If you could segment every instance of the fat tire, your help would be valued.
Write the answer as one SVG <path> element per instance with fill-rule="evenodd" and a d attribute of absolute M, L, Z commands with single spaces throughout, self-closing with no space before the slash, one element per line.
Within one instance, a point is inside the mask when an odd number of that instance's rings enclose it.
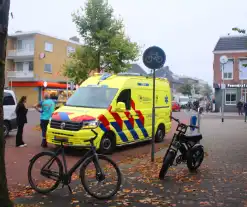
<path fill-rule="evenodd" d="M 159 175 L 159 179 L 162 180 L 164 179 L 165 175 L 166 175 L 168 170 L 170 166 L 172 166 L 174 160 L 176 156 L 176 153 L 172 151 L 169 151 L 166 156 L 166 158 L 165 156 L 163 162 Z"/>
<path fill-rule="evenodd" d="M 192 172 L 197 170 L 200 166 L 204 159 L 204 150 L 202 146 L 199 148 L 202 152 L 202 155 L 201 160 L 200 160 L 198 165 L 196 166 L 193 165 L 193 153 L 198 150 L 198 147 L 190 149 L 188 152 L 187 157 L 187 166 L 189 170 L 190 171 Z"/>
<path fill-rule="evenodd" d="M 31 187 L 37 192 L 42 194 L 46 194 L 55 190 L 59 185 L 62 180 L 61 177 L 62 179 L 63 170 L 63 166 L 59 158 L 55 156 L 55 158 L 54 156 L 55 154 L 51 152 L 41 152 L 33 157 L 30 162 L 28 169 L 28 180 Z M 35 162 L 42 156 L 47 156 L 54 157 L 56 164 L 57 162 L 57 164 L 59 168 L 59 175 L 60 177 L 52 187 L 48 189 L 44 190 L 37 188 L 37 187 L 34 183 L 32 177 L 32 169 Z"/>
<path fill-rule="evenodd" d="M 92 192 L 90 190 L 86 182 L 85 181 L 85 171 L 88 165 L 92 162 L 93 162 L 94 157 L 93 156 L 85 160 L 81 167 L 80 172 L 80 176 L 81 182 L 86 192 L 93 197 L 100 200 L 109 199 L 115 195 L 116 195 L 119 190 L 120 190 L 122 182 L 122 175 L 120 170 L 116 163 L 106 156 L 104 155 L 98 154 L 98 159 L 106 160 L 108 162 L 113 166 L 117 173 L 118 178 L 117 183 L 116 189 L 109 195 L 103 196 L 99 196 Z"/>

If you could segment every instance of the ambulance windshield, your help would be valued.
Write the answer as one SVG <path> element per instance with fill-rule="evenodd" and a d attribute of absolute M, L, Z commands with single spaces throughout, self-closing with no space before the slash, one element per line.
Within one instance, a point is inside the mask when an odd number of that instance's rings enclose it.
<path fill-rule="evenodd" d="M 100 87 L 93 87 L 87 86 L 89 87 L 81 87 L 76 90 L 74 94 L 70 97 L 66 103 L 66 106 L 82 107 L 89 108 L 106 108 L 111 104 L 112 100 L 115 96 L 118 90 L 119 89 L 114 88 Z"/>

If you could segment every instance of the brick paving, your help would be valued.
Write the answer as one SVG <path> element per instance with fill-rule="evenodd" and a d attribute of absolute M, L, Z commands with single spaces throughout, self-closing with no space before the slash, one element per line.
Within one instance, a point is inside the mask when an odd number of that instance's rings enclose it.
<path fill-rule="evenodd" d="M 185 166 L 181 165 L 171 168 L 168 173 L 168 177 L 163 181 L 159 181 L 157 178 L 158 173 L 165 150 L 156 153 L 156 163 L 150 164 L 149 157 L 145 158 L 132 160 L 129 164 L 126 163 L 120 164 L 125 180 L 122 190 L 116 197 L 109 201 L 99 201 L 87 196 L 77 180 L 73 185 L 74 193 L 69 195 L 67 189 L 58 190 L 46 197 L 36 194 L 29 198 L 18 198 L 15 203 L 28 204 L 37 204 L 41 206 L 78 206 L 103 206 L 177 206 L 192 206 L 196 207 L 201 206 L 243 207 L 247 207 L 247 152 L 246 154 L 247 138 L 246 136 L 247 130 L 246 124 L 239 120 L 232 120 L 222 123 L 218 120 L 214 119 L 206 119 L 202 121 L 202 132 L 204 136 L 202 143 L 205 147 L 206 155 L 205 159 L 198 173 L 194 174 L 189 173 Z"/>

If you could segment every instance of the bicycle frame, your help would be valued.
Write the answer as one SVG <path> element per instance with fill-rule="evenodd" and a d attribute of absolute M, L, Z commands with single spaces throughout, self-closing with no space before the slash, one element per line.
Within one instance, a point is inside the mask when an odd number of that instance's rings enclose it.
<path fill-rule="evenodd" d="M 94 156 L 96 160 L 96 162 L 97 164 L 97 158 L 96 147 L 91 145 L 89 151 L 87 151 L 85 155 L 75 163 L 72 168 L 68 170 L 67 166 L 66 157 L 65 159 L 64 145 L 61 144 L 61 145 L 57 151 L 55 152 L 53 157 L 42 167 L 41 171 L 45 169 L 48 164 L 50 168 L 51 164 L 52 165 L 55 160 L 54 158 L 60 156 L 58 155 L 62 154 L 62 162 L 64 170 L 63 171 L 63 178 L 64 184 L 66 184 L 70 183 L 69 178 L 71 178 L 72 175 L 80 166 L 86 159 L 92 156 Z M 96 167 L 98 168 L 99 167 L 96 163 Z M 101 168 L 100 170 L 100 171 L 102 174 L 101 170 Z M 53 175 L 52 172 L 51 174 Z M 50 165 L 49 164 L 50 162 Z"/>

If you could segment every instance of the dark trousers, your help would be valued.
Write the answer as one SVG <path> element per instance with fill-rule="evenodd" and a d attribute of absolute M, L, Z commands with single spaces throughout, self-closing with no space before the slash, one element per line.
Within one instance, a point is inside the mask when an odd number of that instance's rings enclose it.
<path fill-rule="evenodd" d="M 242 108 L 238 108 L 238 111 L 239 115 L 243 115 Z"/>
<path fill-rule="evenodd" d="M 24 144 L 23 139 L 23 132 L 24 124 L 19 124 L 17 129 L 16 142 L 16 146 L 19 146 Z"/>
<path fill-rule="evenodd" d="M 46 138 L 46 134 L 48 123 L 49 125 L 49 120 L 40 120 L 40 125 L 42 132 L 42 138 L 45 139 Z"/>

